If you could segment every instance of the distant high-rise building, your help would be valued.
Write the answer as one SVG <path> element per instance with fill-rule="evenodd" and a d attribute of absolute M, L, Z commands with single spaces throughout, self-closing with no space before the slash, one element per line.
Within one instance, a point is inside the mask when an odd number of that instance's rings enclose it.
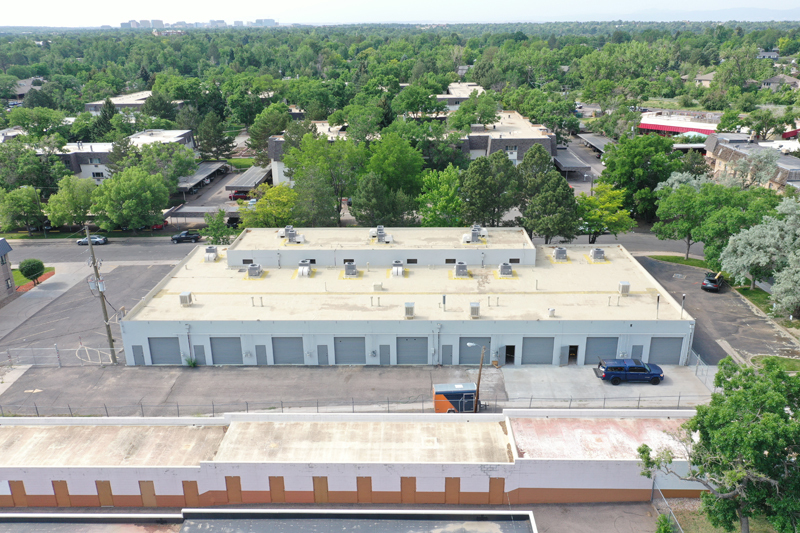
<path fill-rule="evenodd" d="M 234 27 L 243 27 L 243 21 L 234 21 Z"/>
<path fill-rule="evenodd" d="M 142 28 L 150 28 L 151 26 L 151 24 L 149 20 L 143 20 L 139 21 L 139 27 Z"/>
<path fill-rule="evenodd" d="M 131 28 L 135 29 L 140 27 L 138 21 L 132 20 L 130 20 L 129 23 Z"/>
<path fill-rule="evenodd" d="M 223 28 L 227 26 L 224 20 L 210 20 L 208 26 L 212 28 Z"/>
<path fill-rule="evenodd" d="M 130 29 L 131 27 L 131 23 L 129 22 L 123 22 L 120 24 L 120 28 L 123 29 Z"/>
<path fill-rule="evenodd" d="M 152 28 L 164 28 L 164 24 L 162 20 L 155 20 L 155 19 L 151 21 L 151 24 Z"/>
<path fill-rule="evenodd" d="M 256 19 L 255 24 L 257 26 L 264 27 L 268 27 L 275 26 L 276 24 L 274 19 Z"/>
<path fill-rule="evenodd" d="M 180 28 L 187 27 L 187 25 L 185 21 L 179 21 L 172 24 L 171 27 L 176 28 Z"/>

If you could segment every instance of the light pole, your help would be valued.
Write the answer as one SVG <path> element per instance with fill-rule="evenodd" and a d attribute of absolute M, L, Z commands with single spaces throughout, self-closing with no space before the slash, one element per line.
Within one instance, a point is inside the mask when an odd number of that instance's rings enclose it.
<path fill-rule="evenodd" d="M 91 265 L 93 269 L 98 290 L 100 296 L 101 306 L 103 314 L 110 351 L 110 357 L 113 365 L 117 365 L 117 360 L 107 309 L 105 303 L 105 291 L 104 284 L 102 283 L 98 268 L 98 263 L 95 256 L 91 237 L 90 233 L 89 226 L 85 226 L 87 242 L 91 256 Z"/>
<path fill-rule="evenodd" d="M 481 381 L 482 369 L 485 353 L 485 346 L 481 346 L 481 354 L 479 370 L 479 374 L 477 382 L 473 413 L 477 413 L 479 408 L 479 393 L 480 385 Z M 474 343 L 467 343 L 467 347 L 475 347 L 478 345 Z"/>

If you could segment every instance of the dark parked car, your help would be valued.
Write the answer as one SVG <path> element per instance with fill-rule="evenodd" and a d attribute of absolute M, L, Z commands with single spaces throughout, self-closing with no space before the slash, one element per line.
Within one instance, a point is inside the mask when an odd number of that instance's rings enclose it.
<path fill-rule="evenodd" d="M 90 235 L 92 245 L 102 245 L 108 243 L 107 237 L 98 235 Z M 77 245 L 88 245 L 88 241 L 87 237 L 77 240 Z"/>
<path fill-rule="evenodd" d="M 199 241 L 202 237 L 199 233 L 195 232 L 186 231 L 182 231 L 181 233 L 171 236 L 172 243 L 187 242 L 191 242 L 195 243 Z"/>
<path fill-rule="evenodd" d="M 605 360 L 601 359 L 598 365 L 594 370 L 595 375 L 603 380 L 609 380 L 612 385 L 618 385 L 624 381 L 631 382 L 648 382 L 654 385 L 658 385 L 664 378 L 663 370 L 657 365 L 644 363 L 637 359 L 617 359 Z"/>
<path fill-rule="evenodd" d="M 707 291 L 718 292 L 723 284 L 724 280 L 722 273 L 708 272 L 705 276 L 701 286 L 702 289 Z"/>

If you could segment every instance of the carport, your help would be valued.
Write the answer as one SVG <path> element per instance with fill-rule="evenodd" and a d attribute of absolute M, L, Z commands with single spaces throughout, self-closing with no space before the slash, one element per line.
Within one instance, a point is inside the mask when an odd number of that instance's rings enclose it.
<path fill-rule="evenodd" d="M 203 185 L 206 180 L 210 180 L 217 176 L 224 175 L 228 170 L 228 165 L 224 162 L 204 162 L 199 164 L 196 172 L 192 175 L 179 178 L 179 182 L 177 190 L 182 193 L 185 201 L 187 192 L 191 193 L 191 191 Z"/>
<path fill-rule="evenodd" d="M 615 144 L 615 140 L 604 136 L 586 133 L 588 134 L 578 134 L 577 137 L 582 140 L 585 146 L 592 148 L 593 150 L 602 154 L 606 152 L 606 146 L 610 144 Z"/>
<path fill-rule="evenodd" d="M 559 149 L 554 159 L 554 162 L 559 171 L 563 172 L 566 178 L 569 178 L 569 172 L 573 172 L 584 177 L 591 171 L 591 167 L 577 158 L 574 154 L 567 149 Z"/>
<path fill-rule="evenodd" d="M 224 204 L 216 206 L 194 206 L 183 204 L 182 205 L 172 208 L 165 213 L 164 217 L 169 219 L 174 223 L 173 219 L 178 219 L 183 218 L 183 223 L 186 224 L 189 218 L 204 218 L 206 214 L 212 214 L 216 213 L 222 208 L 225 212 L 227 217 L 238 217 L 239 211 L 239 206 Z"/>
<path fill-rule="evenodd" d="M 261 167 L 255 166 L 251 167 L 242 174 L 236 177 L 229 183 L 225 185 L 225 190 L 230 191 L 249 191 L 256 188 L 257 186 L 266 181 L 267 177 L 271 177 L 272 169 L 271 163 L 266 167 Z"/>

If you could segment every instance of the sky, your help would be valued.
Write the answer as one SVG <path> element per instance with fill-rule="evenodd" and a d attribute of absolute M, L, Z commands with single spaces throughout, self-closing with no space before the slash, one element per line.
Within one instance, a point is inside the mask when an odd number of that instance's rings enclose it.
<path fill-rule="evenodd" d="M 85 0 L 73 5 L 63 0 L 38 0 L 36 9 L 3 9 L 0 18 L 0 26 L 42 26 L 81 27 L 107 25 L 118 28 L 121 21 L 158 19 L 168 23 L 179 21 L 198 22 L 221 19 L 231 24 L 236 20 L 250 21 L 259 18 L 271 18 L 282 24 L 329 24 L 397 22 L 402 23 L 468 23 L 535 22 L 578 20 L 726 20 L 730 18 L 753 20 L 800 20 L 800 9 L 767 11 L 753 7 L 753 0 L 676 0 L 655 4 L 659 11 L 650 10 L 642 0 L 570 0 L 558 2 L 539 0 L 506 0 L 495 7 L 490 0 L 441 0 L 437 2 L 426 0 L 300 0 L 267 3 L 262 0 L 240 0 L 231 4 L 207 0 L 188 2 L 153 0 L 121 1 Z"/>

